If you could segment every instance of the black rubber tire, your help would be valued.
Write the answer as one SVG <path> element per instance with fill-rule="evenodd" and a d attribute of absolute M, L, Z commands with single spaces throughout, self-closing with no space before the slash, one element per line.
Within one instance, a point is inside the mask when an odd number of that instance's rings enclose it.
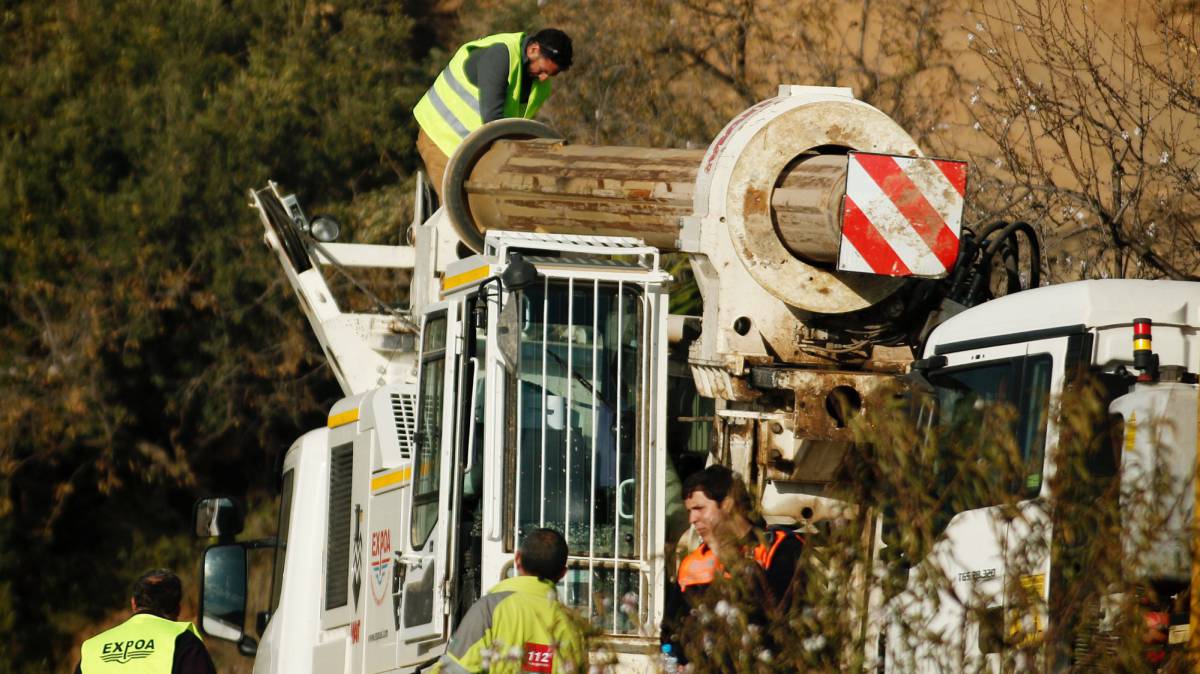
<path fill-rule="evenodd" d="M 443 205 L 454 229 L 461 241 L 477 253 L 482 252 L 484 244 L 484 233 L 478 229 L 470 212 L 464 185 L 467 178 L 477 162 L 495 141 L 502 139 L 521 140 L 538 138 L 551 139 L 561 139 L 562 135 L 544 123 L 524 118 L 507 118 L 491 122 L 480 127 L 467 136 L 449 159 L 443 180 Z"/>
<path fill-rule="evenodd" d="M 312 268 L 312 262 L 307 249 L 293 221 L 280 201 L 270 190 L 263 190 L 256 193 L 262 205 L 268 221 L 284 248 L 286 254 L 297 274 Z"/>

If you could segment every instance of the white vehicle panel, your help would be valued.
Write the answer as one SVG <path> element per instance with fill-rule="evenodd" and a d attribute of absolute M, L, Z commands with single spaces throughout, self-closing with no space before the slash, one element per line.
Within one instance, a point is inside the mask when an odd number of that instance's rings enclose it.
<path fill-rule="evenodd" d="M 1095 365 L 1132 362 L 1132 334 L 1130 326 L 1134 318 L 1150 318 L 1154 323 L 1154 349 L 1164 365 L 1171 364 L 1183 366 L 1190 372 L 1200 372 L 1200 292 L 1196 283 L 1159 280 L 1112 279 L 1084 281 L 1042 287 L 1001 297 L 949 319 L 933 332 L 926 347 L 926 353 L 931 354 L 940 346 L 970 340 L 1070 326 L 1082 326 L 1096 331 Z"/>
<path fill-rule="evenodd" d="M 314 670 L 313 644 L 318 641 L 321 593 L 313 590 L 324 586 L 323 557 L 324 527 L 310 524 L 325 519 L 325 497 L 328 491 L 328 429 L 321 428 L 309 432 L 296 441 L 286 455 L 283 472 L 293 471 L 293 494 L 307 497 L 292 499 L 287 547 L 279 602 L 265 631 L 254 665 L 254 674 L 311 674 L 315 671 L 329 671 L 322 669 Z"/>
<path fill-rule="evenodd" d="M 1194 484 L 1197 458 L 1200 453 L 1200 397 L 1195 384 L 1157 383 L 1136 386 L 1133 391 L 1113 402 L 1109 411 L 1123 416 L 1125 434 L 1122 455 L 1122 510 L 1131 526 L 1124 530 L 1126 552 L 1139 563 L 1139 571 L 1150 577 L 1186 582 L 1191 578 L 1191 535 L 1195 498 Z"/>
<path fill-rule="evenodd" d="M 1028 611 L 1029 601 L 1020 601 L 1021 613 L 1014 613 L 1005 594 L 1006 584 L 1015 573 L 1045 600 L 1050 527 L 1040 503 L 1051 467 L 1056 429 L 1049 414 L 1051 397 L 1061 393 L 1069 340 L 1065 336 L 947 353 L 945 366 L 929 374 L 934 384 L 951 373 L 983 372 L 991 368 L 1000 372 L 1011 363 L 1012 371 L 996 382 L 997 391 L 1020 389 L 1020 420 L 1016 438 L 1028 455 L 1023 483 L 1013 486 L 1023 494 L 1016 519 L 1004 505 L 996 504 L 957 513 L 950 521 L 930 555 L 909 572 L 909 589 L 889 602 L 888 671 L 922 672 L 999 671 L 1003 655 L 1000 642 L 981 637 L 980 619 L 988 621 L 988 630 L 1022 629 L 1036 634 L 1045 628 L 1045 616 L 1040 610 Z M 938 577 L 949 585 L 938 586 Z"/>

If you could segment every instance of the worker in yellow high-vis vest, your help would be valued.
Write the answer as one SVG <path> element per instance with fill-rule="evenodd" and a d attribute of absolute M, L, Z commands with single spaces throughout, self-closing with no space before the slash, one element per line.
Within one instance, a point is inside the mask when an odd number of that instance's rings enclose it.
<path fill-rule="evenodd" d="M 570 37 L 560 30 L 548 27 L 528 37 L 525 33 L 507 33 L 491 35 L 465 44 L 459 48 L 443 71 L 414 108 L 414 115 L 420 127 L 416 145 L 430 181 L 441 198 L 442 180 L 448 159 L 466 136 L 482 125 L 500 118 L 532 118 L 551 93 L 550 79 L 571 66 L 574 51 Z"/>
<path fill-rule="evenodd" d="M 215 674 L 214 665 L 194 625 L 189 622 L 177 622 L 182 596 L 182 582 L 170 570 L 156 569 L 146 573 L 135 583 L 130 602 L 134 615 L 121 624 L 84 642 L 75 674 Z"/>
<path fill-rule="evenodd" d="M 553 674 L 586 674 L 588 667 L 587 647 L 582 628 L 584 622 L 559 603 L 555 585 L 565 575 L 568 550 L 565 540 L 559 532 L 546 528 L 535 528 L 525 535 L 514 558 L 517 575 L 501 581 L 469 609 L 457 626 L 445 653 L 433 668 L 433 674 L 519 674 L 528 673 Z"/>

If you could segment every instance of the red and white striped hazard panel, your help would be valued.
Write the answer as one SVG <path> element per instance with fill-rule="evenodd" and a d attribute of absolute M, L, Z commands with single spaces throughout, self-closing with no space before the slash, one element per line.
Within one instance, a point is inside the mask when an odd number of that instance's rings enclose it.
<path fill-rule="evenodd" d="M 893 276 L 945 277 L 957 259 L 967 172 L 967 162 L 868 153 L 850 152 L 849 157 L 838 270 Z"/>

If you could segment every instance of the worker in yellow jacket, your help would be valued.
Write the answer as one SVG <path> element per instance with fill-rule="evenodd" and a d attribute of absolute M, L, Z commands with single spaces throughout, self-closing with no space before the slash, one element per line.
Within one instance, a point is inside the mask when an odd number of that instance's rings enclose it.
<path fill-rule="evenodd" d="M 480 672 L 499 674 L 525 672 L 552 674 L 571 672 L 582 674 L 587 671 L 587 651 L 579 620 L 558 601 L 555 584 L 566 574 L 567 546 L 561 534 L 553 530 L 541 528 L 532 530 L 522 541 L 515 558 L 518 575 L 500 582 L 470 608 L 457 627 L 446 652 L 433 670 L 435 674 L 474 674 Z"/>
<path fill-rule="evenodd" d="M 193 623 L 177 621 L 182 595 L 182 584 L 179 578 L 169 570 L 157 569 L 146 573 L 135 582 L 130 603 L 134 614 L 123 623 L 84 642 L 76 674 L 215 674 L 215 668 Z"/>
<path fill-rule="evenodd" d="M 551 88 L 549 79 L 570 68 L 573 58 L 573 49 L 570 37 L 560 30 L 548 27 L 528 37 L 525 33 L 508 33 L 492 35 L 462 45 L 412 111 L 420 127 L 416 147 L 425 165 L 427 175 L 440 197 L 442 193 L 442 180 L 448 159 L 466 136 L 485 123 L 502 118 L 532 118 L 549 96 Z"/>

